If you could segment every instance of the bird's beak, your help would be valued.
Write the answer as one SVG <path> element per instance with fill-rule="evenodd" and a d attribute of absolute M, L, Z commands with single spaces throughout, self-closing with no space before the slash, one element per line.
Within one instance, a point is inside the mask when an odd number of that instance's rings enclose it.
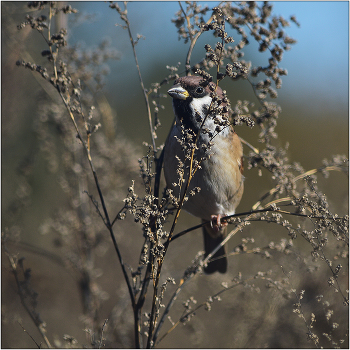
<path fill-rule="evenodd" d="M 189 94 L 187 90 L 185 89 L 180 85 L 176 85 L 174 86 L 168 90 L 168 94 L 173 98 L 177 99 L 186 100 L 189 96 Z"/>

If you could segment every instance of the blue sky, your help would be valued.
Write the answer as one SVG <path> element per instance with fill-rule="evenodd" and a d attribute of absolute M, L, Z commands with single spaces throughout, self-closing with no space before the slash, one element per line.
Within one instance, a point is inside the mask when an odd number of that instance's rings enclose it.
<path fill-rule="evenodd" d="M 288 76 L 283 79 L 283 87 L 280 91 L 280 99 L 288 98 L 291 103 L 310 101 L 310 96 L 314 96 L 316 100 L 321 96 L 320 107 L 324 102 L 329 106 L 348 105 L 349 29 L 349 3 L 345 1 L 305 1 L 272 2 L 274 8 L 273 13 L 288 19 L 291 15 L 295 15 L 301 26 L 292 25 L 286 29 L 288 35 L 297 40 L 297 44 L 293 46 L 292 50 L 285 53 L 281 66 L 288 70 Z M 173 52 L 179 53 L 183 62 L 187 48 L 183 43 L 178 41 L 177 33 L 171 21 L 179 7 L 178 2 L 129 2 L 128 7 L 128 14 L 134 36 L 139 33 L 146 37 L 138 43 L 137 49 L 141 69 L 145 77 L 155 61 L 166 76 L 165 64 L 171 64 L 175 65 L 179 59 Z M 74 4 L 80 12 L 94 14 L 95 20 L 89 24 L 83 24 L 74 28 L 73 34 L 70 38 L 71 42 L 78 41 L 85 41 L 87 45 L 97 45 L 100 39 L 107 37 L 111 38 L 111 45 L 121 52 L 121 61 L 111 63 L 112 73 L 117 73 L 116 77 L 111 76 L 109 87 L 119 89 L 115 82 L 126 79 L 132 84 L 137 84 L 137 77 L 132 58 L 129 40 L 125 31 L 114 25 L 121 22 L 116 11 L 108 9 L 108 3 L 96 2 L 81 2 Z M 200 4 L 214 6 L 217 2 L 200 2 Z M 131 70 L 135 70 L 134 74 L 126 73 Z M 196 50 L 202 50 L 201 46 Z"/>

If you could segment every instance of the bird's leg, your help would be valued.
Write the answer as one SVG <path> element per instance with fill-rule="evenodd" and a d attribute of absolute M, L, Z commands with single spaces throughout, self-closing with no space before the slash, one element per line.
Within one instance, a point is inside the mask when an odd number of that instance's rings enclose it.
<path fill-rule="evenodd" d="M 222 215 L 220 214 L 216 215 L 211 215 L 211 226 L 215 233 L 219 232 L 220 231 L 228 225 L 229 224 L 225 221 L 223 220 L 222 222 L 221 219 Z"/>

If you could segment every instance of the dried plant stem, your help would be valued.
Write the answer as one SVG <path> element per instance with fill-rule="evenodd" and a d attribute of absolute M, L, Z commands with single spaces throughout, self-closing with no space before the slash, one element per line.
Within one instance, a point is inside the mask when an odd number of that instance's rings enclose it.
<path fill-rule="evenodd" d="M 190 62 L 193 50 L 197 41 L 202 34 L 203 33 L 202 29 L 193 36 L 191 29 L 190 19 L 183 8 L 181 3 L 179 0 L 179 5 L 186 19 L 188 32 L 190 37 L 190 45 L 187 54 L 185 62 L 186 71 L 186 75 L 190 75 L 191 67 Z M 214 15 L 212 15 L 208 20 L 206 23 L 207 24 L 211 23 L 214 17 Z"/>
<path fill-rule="evenodd" d="M 177 322 L 175 322 L 169 330 L 158 340 L 157 345 L 180 324 L 182 323 L 191 316 L 195 314 L 198 310 L 208 305 L 208 301 L 205 301 L 196 306 L 194 309 L 187 312 L 182 315 Z M 240 285 L 246 284 L 246 283 L 255 279 L 255 276 L 247 278 L 243 281 L 234 281 L 234 284 L 228 287 L 226 287 L 222 289 L 213 295 L 212 294 L 211 299 L 213 299 L 217 298 L 222 294 L 227 291 L 232 289 Z M 178 288 L 174 293 L 166 308 L 167 313 L 175 300 L 178 294 L 181 290 L 183 288 L 183 284 L 181 284 Z M 191 274 L 186 281 L 186 282 L 190 281 L 193 277 L 197 276 L 199 274 Z M 260 278 L 264 279 L 263 277 Z"/>
<path fill-rule="evenodd" d="M 150 322 L 148 338 L 147 347 L 148 348 L 152 347 L 153 340 L 153 334 L 156 323 L 156 319 L 155 315 L 156 309 L 156 305 L 158 293 L 158 288 L 160 276 L 163 260 L 159 260 L 157 268 L 156 276 L 153 281 L 153 285 L 154 289 L 153 291 L 152 308 L 150 316 Z M 194 157 L 195 148 L 192 148 L 191 155 L 189 171 L 189 175 L 188 179 L 186 183 L 184 192 L 181 198 L 177 209 L 175 215 L 166 243 L 164 244 L 164 248 L 163 257 L 165 256 L 171 240 L 183 205 L 187 191 L 189 187 L 193 174 L 192 170 Z M 199 132 L 198 132 L 196 140 L 197 143 Z"/>
<path fill-rule="evenodd" d="M 155 344 L 159 344 L 165 336 L 169 334 L 171 331 L 175 329 L 180 322 L 180 320 L 178 320 L 157 342 L 158 335 L 161 328 L 165 320 L 165 319 L 178 296 L 182 290 L 186 285 L 193 277 L 197 275 L 196 273 L 193 273 L 189 276 L 187 276 L 186 280 L 181 280 L 180 284 L 176 290 L 173 294 L 167 306 L 166 307 L 157 327 L 156 331 L 154 333 L 153 340 Z"/>
<path fill-rule="evenodd" d="M 43 327 L 43 324 L 37 316 L 29 307 L 27 304 L 25 296 L 23 293 L 21 283 L 19 279 L 17 271 L 18 263 L 9 253 L 5 247 L 5 252 L 8 258 L 10 263 L 11 269 L 15 278 L 18 290 L 18 291 L 21 301 L 22 304 L 34 323 L 38 330 L 44 340 L 45 343 L 48 348 L 52 348 L 51 344 L 47 337 L 45 333 L 46 332 Z M 31 336 L 30 336 L 39 348 L 41 347 L 38 345 Z M 26 331 L 25 330 L 22 325 L 21 325 L 24 331 Z M 28 331 L 27 334 L 29 334 Z"/>
<path fill-rule="evenodd" d="M 183 206 L 188 189 L 192 179 L 195 173 L 198 170 L 199 166 L 198 164 L 194 170 L 193 168 L 193 164 L 195 152 L 195 147 L 192 147 L 191 153 L 188 179 L 187 179 L 183 194 L 181 198 L 177 209 L 175 215 L 166 243 L 164 244 L 164 248 L 163 257 L 165 256 L 173 235 L 175 228 L 178 219 Z M 153 333 L 156 322 L 155 314 L 159 280 L 163 261 L 161 259 L 158 263 L 156 277 L 153 282 L 154 288 L 152 307 L 150 318 L 150 323 L 147 346 L 148 348 L 152 346 L 151 341 L 153 337 Z M 187 20 L 188 30 L 190 37 L 191 44 L 186 58 L 186 67 L 187 75 L 189 72 L 190 63 L 190 59 L 192 52 L 193 48 L 202 31 L 199 31 L 195 37 L 193 37 L 191 32 L 189 19 L 184 10 L 180 2 L 179 3 L 180 7 L 185 16 Z M 194 144 L 196 145 L 198 141 L 201 130 L 203 127 L 208 116 L 206 115 L 196 136 Z M 211 22 L 214 16 L 213 14 L 207 22 L 207 24 Z M 218 85 L 218 81 L 216 82 L 216 89 Z M 219 72 L 219 64 L 217 69 Z"/>
<path fill-rule="evenodd" d="M 36 345 L 38 349 L 41 349 L 41 344 L 38 344 L 35 340 L 28 332 L 19 321 L 18 323 L 25 333 L 28 334 L 28 335 L 31 339 Z"/>
<path fill-rule="evenodd" d="M 291 179 L 292 183 L 294 183 L 298 181 L 299 180 L 322 171 L 341 171 L 343 170 L 339 168 L 341 167 L 333 166 L 324 166 L 319 168 L 310 170 L 306 172 L 295 177 L 296 178 Z M 277 186 L 271 189 L 261 197 L 259 201 L 255 203 L 252 207 L 252 210 L 255 210 L 261 205 L 262 201 L 270 196 L 274 195 L 276 193 L 280 190 L 280 185 L 277 185 Z"/>
<path fill-rule="evenodd" d="M 310 327 L 306 320 L 306 319 L 302 306 L 301 300 L 303 299 L 303 295 L 305 291 L 301 291 L 299 295 L 296 293 L 296 289 L 291 286 L 291 290 L 295 297 L 297 301 L 298 302 L 294 304 L 295 308 L 294 311 L 302 318 L 308 330 L 307 334 L 309 338 L 309 339 L 313 340 L 314 344 L 315 344 L 316 348 L 320 348 L 319 344 L 319 340 L 317 336 L 311 330 L 312 326 Z M 284 268 L 285 267 L 281 266 L 282 271 L 286 278 L 288 284 L 291 285 L 290 278 L 290 274 L 285 272 Z"/>
<path fill-rule="evenodd" d="M 103 342 L 103 336 L 108 320 L 109 319 L 105 319 L 104 323 L 101 330 L 101 335 L 99 343 L 99 347 L 97 348 L 101 349 Z"/>
<path fill-rule="evenodd" d="M 49 16 L 48 33 L 48 37 L 47 41 L 44 37 L 49 47 L 50 52 L 53 59 L 53 66 L 55 79 L 57 82 L 58 77 L 57 70 L 56 59 L 57 55 L 53 52 L 53 48 L 52 45 L 49 45 L 49 41 L 51 37 L 51 26 L 53 14 L 52 12 L 52 8 L 53 7 L 49 6 Z"/>
<path fill-rule="evenodd" d="M 129 21 L 127 17 L 127 2 L 124 2 L 125 10 L 125 17 L 124 21 L 126 24 L 129 36 L 133 51 L 133 53 L 140 82 L 145 102 L 146 106 L 150 130 L 153 149 L 154 152 L 156 152 L 155 136 L 152 123 L 152 119 L 149 101 L 147 92 L 144 86 L 144 85 L 136 52 L 136 43 L 133 38 L 130 27 L 130 25 Z"/>
<path fill-rule="evenodd" d="M 240 137 L 239 136 L 240 141 L 244 144 L 248 146 L 250 149 L 254 151 L 254 153 L 259 154 L 259 149 L 253 146 L 248 142 L 242 138 Z"/>
<path fill-rule="evenodd" d="M 49 48 L 43 52 L 49 58 L 50 76 L 46 68 L 26 62 L 18 63 L 42 74 L 57 90 L 68 112 L 78 139 L 81 143 L 91 171 L 98 194 L 97 201 L 84 189 L 89 185 L 80 179 L 78 185 L 80 205 L 78 209 L 77 222 L 82 222 L 79 239 L 86 240 L 85 206 L 81 198 L 87 194 L 111 236 L 128 290 L 133 310 L 135 348 L 153 348 L 158 344 L 181 323 L 189 320 L 197 310 L 206 306 L 210 307 L 211 299 L 193 306 L 186 304 L 181 317 L 160 337 L 161 330 L 178 296 L 193 278 L 199 275 L 203 267 L 213 260 L 213 256 L 235 235 L 252 222 L 272 222 L 288 229 L 290 241 L 299 235 L 317 249 L 315 257 L 326 262 L 332 274 L 328 283 L 349 303 L 340 287 L 342 282 L 339 272 L 342 266 L 333 267 L 323 240 L 327 239 L 327 227 L 336 238 L 348 243 L 346 224 L 349 216 L 340 217 L 328 211 L 327 200 L 314 184 L 315 173 L 333 171 L 346 171 L 341 159 L 333 159 L 332 163 L 301 173 L 299 164 L 289 164 L 285 152 L 271 146 L 269 139 L 276 136 L 274 129 L 280 108 L 265 100 L 268 92 L 272 98 L 271 78 L 275 83 L 276 89 L 280 88 L 279 77 L 286 74 L 278 67 L 284 51 L 291 38 L 286 37 L 282 28 L 286 26 L 282 17 L 275 17 L 267 21 L 270 6 L 266 1 L 262 7 L 253 2 L 233 5 L 223 1 L 216 7 L 203 9 L 194 2 L 186 2 L 186 7 L 179 2 L 180 9 L 174 22 L 179 30 L 179 37 L 189 44 L 185 57 L 186 75 L 190 75 L 192 55 L 199 38 L 206 31 L 212 31 L 215 37 L 219 37 L 215 51 L 207 43 L 205 58 L 191 67 L 203 67 L 195 72 L 206 80 L 215 82 L 215 88 L 211 89 L 212 102 L 206 112 L 196 111 L 203 120 L 196 135 L 192 130 L 186 129 L 182 135 L 181 146 L 185 141 L 184 158 L 179 163 L 179 194 L 176 199 L 176 209 L 170 206 L 175 197 L 164 189 L 163 199 L 159 194 L 164 150 L 156 146 L 158 112 L 152 117 L 150 103 L 154 90 L 159 93 L 154 101 L 157 108 L 161 105 L 159 86 L 170 80 L 170 75 L 155 89 L 145 88 L 138 60 L 136 46 L 141 36 L 133 37 L 127 10 L 127 2 L 124 2 L 124 11 L 116 4 L 109 5 L 118 11 L 130 41 L 146 108 L 151 140 L 144 168 L 142 159 L 140 166 L 145 196 L 138 196 L 134 191 L 134 183 L 115 218 L 111 217 L 102 190 L 105 186 L 105 181 L 99 180 L 95 167 L 99 159 L 97 154 L 93 161 L 91 152 L 95 152 L 89 118 L 85 118 L 80 97 L 81 87 L 75 88 L 65 62 L 58 55 L 59 48 L 67 44 L 64 38 L 67 34 L 62 28 L 57 36 L 52 32 L 54 16 L 61 11 L 65 13 L 68 9 L 58 8 L 54 2 L 49 4 L 48 25 L 45 16 L 36 17 L 28 16 L 22 27 L 30 24 L 41 33 Z M 204 222 L 175 234 L 179 217 L 188 196 L 197 191 L 190 192 L 193 178 L 203 161 L 199 139 L 207 119 L 228 115 L 227 109 L 216 109 L 223 101 L 226 107 L 231 107 L 226 95 L 219 101 L 215 89 L 224 77 L 247 79 L 260 105 L 254 113 L 248 101 L 239 101 L 234 109 L 229 109 L 237 119 L 231 120 L 233 125 L 244 120 L 247 125 L 252 126 L 255 120 L 265 137 L 258 140 L 264 143 L 260 150 L 241 138 L 241 142 L 253 151 L 246 157 L 251 164 L 267 170 L 268 175 L 273 175 L 273 187 L 254 204 L 251 210 L 222 218 L 232 224 L 230 232 L 214 250 L 204 258 L 199 254 L 180 280 L 165 309 L 161 309 L 167 283 L 175 280 L 170 278 L 161 286 L 162 267 L 171 242 L 180 237 L 208 223 Z M 124 261 L 113 230 L 113 225 L 127 213 L 131 213 L 139 224 L 143 226 L 143 244 L 137 268 L 129 267 Z M 15 277 L 22 303 L 38 328 L 47 346 L 51 348 L 44 325 L 35 309 L 35 297 L 28 301 L 34 295 L 30 288 L 24 289 L 22 284 L 29 281 L 29 272 L 23 283 L 21 272 L 21 261 L 7 254 Z M 251 62 L 240 61 L 243 47 L 250 42 L 242 27 L 246 26 L 263 51 L 264 41 L 272 56 L 269 60 L 269 66 L 251 67 Z M 260 249 L 266 254 L 271 245 L 253 246 L 254 236 L 245 238 L 230 255 L 261 253 Z M 107 330 L 105 321 L 97 337 L 93 337 L 98 319 L 96 305 L 93 329 L 90 334 L 95 346 L 103 348 Z M 301 229 L 288 221 L 288 215 L 308 218 L 314 226 L 313 230 Z M 244 280 L 240 276 L 233 279 L 230 287 L 223 285 L 211 298 L 217 297 L 228 290 L 260 276 L 259 274 Z M 80 247 L 79 258 L 85 265 L 97 244 L 86 247 Z M 243 40 L 234 47 L 223 47 L 234 40 L 226 30 L 229 25 Z M 267 79 L 256 84 L 247 76 L 251 74 L 252 78 L 263 72 Z M 165 231 L 165 224 L 174 211 L 170 231 Z M 33 2 L 29 7 L 44 8 L 45 2 Z M 215 128 L 207 148 L 222 129 Z M 177 67 L 170 67 L 173 78 L 178 77 Z M 223 65 L 226 59 L 233 63 L 226 66 L 226 73 L 219 71 L 225 69 Z M 216 81 L 208 72 L 212 67 L 216 72 Z M 347 252 L 338 250 L 336 257 L 340 259 Z M 97 147 L 96 153 L 103 150 L 96 141 Z M 74 164 L 81 166 L 80 160 L 74 159 Z M 253 244 L 247 250 L 246 241 Z M 147 296 L 148 286 L 153 294 Z M 37 347 L 41 346 L 31 337 Z M 69 138 L 71 133 L 64 135 Z M 310 330 L 303 315 L 310 334 Z"/>
<path fill-rule="evenodd" d="M 116 240 L 110 220 L 108 212 L 98 179 L 93 163 L 90 151 L 89 145 L 84 142 L 81 134 L 76 122 L 73 114 L 68 103 L 60 90 L 59 85 L 56 86 L 56 87 L 60 95 L 65 106 L 72 121 L 77 134 L 78 139 L 82 142 L 83 148 L 86 154 L 94 179 L 96 187 L 98 192 L 104 215 L 104 221 L 105 225 L 110 233 L 111 238 L 119 260 L 128 289 L 131 301 L 133 308 L 135 304 L 135 300 L 130 280 L 126 270 L 125 265 Z"/>

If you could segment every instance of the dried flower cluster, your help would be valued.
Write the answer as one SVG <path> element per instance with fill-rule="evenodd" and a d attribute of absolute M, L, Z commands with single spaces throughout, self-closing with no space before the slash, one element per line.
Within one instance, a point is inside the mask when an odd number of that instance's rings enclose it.
<path fill-rule="evenodd" d="M 194 2 L 186 2 L 186 8 L 181 4 L 174 20 L 180 38 L 188 47 L 184 68 L 187 74 L 194 73 L 203 77 L 203 85 L 210 86 L 212 101 L 204 118 L 198 112 L 197 119 L 202 128 L 196 132 L 182 125 L 182 133 L 178 140 L 184 154 L 185 162 L 178 158 L 178 182 L 173 185 L 182 189 L 179 196 L 162 186 L 163 145 L 156 142 L 163 109 L 164 86 L 179 76 L 181 65 L 166 67 L 170 74 L 147 90 L 144 86 L 136 52 L 136 45 L 142 36 L 133 37 L 126 2 L 123 9 L 116 2 L 109 5 L 116 12 L 129 36 L 144 96 L 152 142 L 147 144 L 147 154 L 138 157 L 139 174 L 132 162 L 137 153 L 128 141 L 113 136 L 111 117 L 94 107 L 93 90 L 100 90 L 108 70 L 104 63 L 109 59 L 117 59 L 118 55 L 105 40 L 95 52 L 86 52 L 78 46 L 67 47 L 67 29 L 61 28 L 54 34 L 50 33 L 51 22 L 58 13 L 73 14 L 78 12 L 69 5 L 61 6 L 55 2 L 29 2 L 28 7 L 35 14 L 28 15 L 17 29 L 29 26 L 43 37 L 47 48 L 40 53 L 48 59 L 45 67 L 19 59 L 16 64 L 36 72 L 57 90 L 57 101 L 42 101 L 34 127 L 40 146 L 41 155 L 47 162 L 48 170 L 57 175 L 59 185 L 67 197 L 67 204 L 54 216 L 41 225 L 41 234 L 54 236 L 56 246 L 60 248 L 61 260 L 76 276 L 84 307 L 84 320 L 91 347 L 118 346 L 155 347 L 181 324 L 187 324 L 202 316 L 200 309 L 213 312 L 217 302 L 232 296 L 232 309 L 239 315 L 251 315 L 263 307 L 264 286 L 285 301 L 275 299 L 272 309 L 277 309 L 281 317 L 272 333 L 277 338 L 278 327 L 289 320 L 293 312 L 303 320 L 304 332 L 296 331 L 300 346 L 305 345 L 305 335 L 316 346 L 346 346 L 346 311 L 348 300 L 346 280 L 349 238 L 349 217 L 338 215 L 318 185 L 319 174 L 327 179 L 331 171 L 340 171 L 348 176 L 348 160 L 343 156 L 335 156 L 317 169 L 305 171 L 300 164 L 289 162 L 286 148 L 277 147 L 275 128 L 282 109 L 268 99 L 276 98 L 287 70 L 279 66 L 284 54 L 296 41 L 288 36 L 285 29 L 292 23 L 299 25 L 295 17 L 286 20 L 273 14 L 271 4 L 250 2 L 234 3 L 224 2 L 214 8 L 202 7 Z M 245 168 L 249 171 L 254 168 L 271 181 L 271 186 L 256 202 L 249 212 L 227 217 L 232 226 L 228 239 L 241 231 L 246 235 L 230 253 L 230 258 L 246 260 L 247 270 L 224 282 L 206 299 L 187 294 L 187 287 L 200 276 L 205 262 L 202 251 L 196 255 L 179 280 L 169 275 L 166 264 L 173 242 L 202 225 L 175 232 L 184 201 L 202 191 L 197 187 L 188 192 L 190 179 L 210 155 L 211 141 L 230 124 L 259 128 L 258 147 L 245 142 Z M 111 311 L 111 324 L 99 318 L 101 307 L 109 295 L 98 282 L 97 257 L 104 259 L 110 242 L 105 238 L 108 231 L 122 272 L 123 284 L 131 306 L 134 326 L 133 344 L 120 324 L 125 321 L 125 327 L 132 327 L 122 317 L 121 306 Z M 3 241 L 22 301 L 48 347 L 52 344 L 38 312 L 37 296 L 32 288 L 30 270 L 23 268 L 23 260 L 14 257 L 6 245 L 16 231 L 13 227 L 4 231 Z M 215 90 L 224 79 L 230 82 L 247 81 L 256 96 L 255 103 L 245 100 L 231 103 L 225 90 L 219 96 Z M 260 52 L 270 52 L 265 67 L 243 60 L 244 49 L 252 39 L 258 43 Z M 212 34 L 217 41 L 215 45 L 206 44 L 203 50 L 203 59 L 195 63 L 190 61 L 199 36 Z M 263 241 L 248 229 L 252 225 L 259 230 L 273 226 L 280 234 L 278 239 Z M 318 271 L 333 293 L 316 294 L 320 280 L 305 281 L 304 273 L 314 274 Z M 238 323 L 236 345 L 248 344 L 250 328 Z M 77 347 L 77 339 L 66 334 L 63 339 L 68 347 Z M 138 258 L 135 266 L 125 261 L 127 249 Z M 22 199 L 30 197 L 29 185 L 24 180 L 21 192 Z M 262 337 L 265 341 L 250 347 L 278 346 L 270 339 Z M 204 128 L 205 119 L 211 119 L 216 127 L 214 133 Z M 138 241 L 125 248 L 122 241 L 127 236 Z M 123 236 L 122 222 L 129 219 L 128 234 Z M 268 325 L 271 311 L 265 310 L 263 314 Z M 178 302 L 182 309 L 177 314 L 173 306 Z M 306 247 L 299 249 L 297 239 L 302 240 Z M 200 135 L 210 140 L 202 144 Z M 293 330 L 300 329 L 296 319 Z"/>

